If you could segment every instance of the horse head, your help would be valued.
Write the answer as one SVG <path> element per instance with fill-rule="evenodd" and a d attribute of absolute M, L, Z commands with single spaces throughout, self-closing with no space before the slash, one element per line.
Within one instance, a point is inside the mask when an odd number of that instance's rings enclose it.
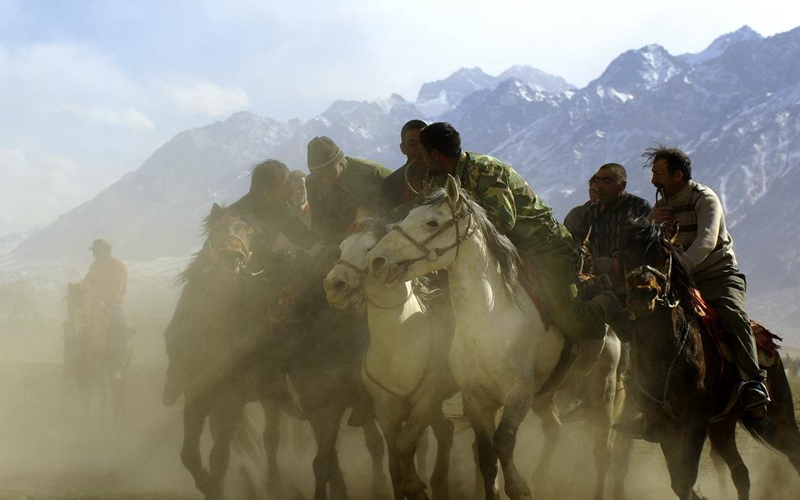
<path fill-rule="evenodd" d="M 84 280 L 83 282 L 69 283 L 66 297 L 67 307 L 67 318 L 63 325 L 66 335 L 72 335 L 77 334 L 84 325 L 89 322 L 91 313 L 93 312 L 97 303 L 99 303 L 99 299 L 95 293 L 93 286 Z"/>
<path fill-rule="evenodd" d="M 253 234 L 253 229 L 237 215 L 229 213 L 215 203 L 210 214 L 206 219 L 206 225 L 208 237 L 204 248 L 207 252 L 210 262 L 210 267 L 225 279 L 234 279 L 238 277 L 242 269 L 246 267 L 252 256 L 251 245 Z"/>
<path fill-rule="evenodd" d="M 327 275 L 323 283 L 328 301 L 331 306 L 344 309 L 352 305 L 359 307 L 363 304 L 363 284 L 368 272 L 367 254 L 380 240 L 386 233 L 386 228 L 382 221 L 375 219 L 364 219 L 353 224 L 350 230 L 350 234 L 340 245 L 341 257 Z"/>
<path fill-rule="evenodd" d="M 459 246 L 474 234 L 473 203 L 452 176 L 448 176 L 446 187 L 433 192 L 424 205 L 414 208 L 403 221 L 394 226 L 388 233 L 368 254 L 370 271 L 375 278 L 383 277 L 386 285 L 392 287 L 413 278 L 418 278 L 452 265 L 457 257 Z"/>
<path fill-rule="evenodd" d="M 623 254 L 622 263 L 627 293 L 627 305 L 634 317 L 645 317 L 653 313 L 659 305 L 672 309 L 678 306 L 682 298 L 691 294 L 692 283 L 690 275 L 675 247 L 674 241 L 676 234 L 662 225 L 642 220 L 633 222 L 629 229 L 625 250 Z"/>

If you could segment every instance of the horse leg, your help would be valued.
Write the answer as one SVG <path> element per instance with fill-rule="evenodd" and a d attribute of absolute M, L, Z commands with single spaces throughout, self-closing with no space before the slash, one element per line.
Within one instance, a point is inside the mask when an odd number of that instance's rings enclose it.
<path fill-rule="evenodd" d="M 267 480 L 267 490 L 272 495 L 278 495 L 281 489 L 281 480 L 282 478 L 277 457 L 278 453 L 280 438 L 280 429 L 282 418 L 282 411 L 275 403 L 267 399 L 260 400 L 265 416 L 265 425 L 262 437 L 263 439 L 266 456 Z"/>
<path fill-rule="evenodd" d="M 625 480 L 629 472 L 630 464 L 630 459 L 633 446 L 633 440 L 619 433 L 613 433 L 613 450 L 612 454 L 613 468 L 612 498 L 619 500 L 623 500 L 626 498 L 625 487 Z"/>
<path fill-rule="evenodd" d="M 406 498 L 414 500 L 428 500 L 428 496 L 425 491 L 426 487 L 419 477 L 416 469 L 414 460 L 417 444 L 421 435 L 428 427 L 431 419 L 428 409 L 430 405 L 420 402 L 400 430 L 397 439 L 397 452 L 401 470 L 401 489 Z"/>
<path fill-rule="evenodd" d="M 484 500 L 499 500 L 499 495 L 495 482 L 498 470 L 498 457 L 494 448 L 493 439 L 495 428 L 495 417 L 497 409 L 484 404 L 476 397 L 464 391 L 462 397 L 465 415 L 469 421 L 475 433 L 478 463 L 483 481 Z"/>
<path fill-rule="evenodd" d="M 345 410 L 345 406 L 337 402 L 336 404 L 315 408 L 311 411 L 304 409 L 312 427 L 318 447 L 313 463 L 313 470 L 315 478 L 315 485 L 314 500 L 324 500 L 328 498 L 327 487 L 330 482 L 331 488 L 331 497 L 339 499 L 347 498 L 347 490 L 341 470 L 339 466 L 336 448 L 340 422 Z"/>
<path fill-rule="evenodd" d="M 416 450 L 416 464 L 418 473 L 423 477 L 427 477 L 429 469 L 427 457 L 430 447 L 430 438 L 426 428 L 420 436 Z"/>
<path fill-rule="evenodd" d="M 501 465 L 505 481 L 505 491 L 511 500 L 531 498 L 531 492 L 524 479 L 520 475 L 514 462 L 514 453 L 518 429 L 530 409 L 532 401 L 527 388 L 520 387 L 510 392 L 505 402 L 500 422 L 493 436 L 493 444 Z"/>
<path fill-rule="evenodd" d="M 543 446 L 538 464 L 533 475 L 533 482 L 535 491 L 542 492 L 546 490 L 549 479 L 549 470 L 555 450 L 560 439 L 561 425 L 554 408 L 554 394 L 550 393 L 534 399 L 531 407 L 534 413 L 540 418 L 543 435 Z"/>
<path fill-rule="evenodd" d="M 244 403 L 237 401 L 226 401 L 211 413 L 210 420 L 210 426 L 213 442 L 209 457 L 210 474 L 209 479 L 209 487 L 206 493 L 206 500 L 215 500 L 222 498 L 225 477 L 229 466 L 231 452 L 230 445 L 237 428 L 240 424 L 244 409 Z"/>
<path fill-rule="evenodd" d="M 610 337 L 603 350 L 602 356 L 585 381 L 584 386 L 588 401 L 591 414 L 588 424 L 594 439 L 594 454 L 596 471 L 595 498 L 599 500 L 604 498 L 607 479 L 612 456 L 612 444 L 611 439 L 612 421 L 614 413 L 617 383 L 617 369 L 620 358 L 620 344 L 616 337 Z"/>
<path fill-rule="evenodd" d="M 397 451 L 397 438 L 403 423 L 403 410 L 399 403 L 395 400 L 387 401 L 383 398 L 375 398 L 375 404 L 376 414 L 386 442 L 388 452 L 390 477 L 392 486 L 394 500 L 403 500 L 402 484 L 401 477 L 402 472 Z"/>
<path fill-rule="evenodd" d="M 453 443 L 454 429 L 454 425 L 444 414 L 439 407 L 431 422 L 431 427 L 437 442 L 436 459 L 430 485 L 431 483 L 432 496 L 434 500 L 448 500 L 450 496 L 449 493 L 449 479 L 450 455 Z"/>
<path fill-rule="evenodd" d="M 202 458 L 200 454 L 200 440 L 204 425 L 205 419 L 209 412 L 209 408 L 205 401 L 198 398 L 187 397 L 185 402 L 183 419 L 184 423 L 184 430 L 183 443 L 180 456 L 183 464 L 193 477 L 196 487 L 201 493 L 205 494 L 208 490 L 209 472 L 203 467 Z"/>
<path fill-rule="evenodd" d="M 661 447 L 666 460 L 670 475 L 672 489 L 680 500 L 690 500 L 696 497 L 693 491 L 693 487 L 697 480 L 699 462 L 707 432 L 707 422 L 699 415 L 689 415 L 686 419 L 682 432 L 678 431 L 677 436 L 667 437 L 661 441 Z"/>
<path fill-rule="evenodd" d="M 387 482 L 386 475 L 384 469 L 384 452 L 385 454 L 384 440 L 374 419 L 371 418 L 366 421 L 362 427 L 366 446 L 372 461 L 372 491 L 374 496 L 385 489 Z"/>
<path fill-rule="evenodd" d="M 711 455 L 718 476 L 719 488 L 718 497 L 723 498 L 730 498 L 725 477 L 724 464 L 726 464 L 737 491 L 739 500 L 749 500 L 750 483 L 749 472 L 738 451 L 735 438 L 736 418 L 729 418 L 717 424 L 710 425 L 708 434 L 711 444 Z"/>

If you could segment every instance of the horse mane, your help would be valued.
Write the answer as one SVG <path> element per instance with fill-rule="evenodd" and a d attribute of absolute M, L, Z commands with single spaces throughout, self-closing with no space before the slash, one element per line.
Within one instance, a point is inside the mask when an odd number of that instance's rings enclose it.
<path fill-rule="evenodd" d="M 202 272 L 208 266 L 208 256 L 207 247 L 208 237 L 214 224 L 225 219 L 227 217 L 240 219 L 240 215 L 229 213 L 225 205 L 220 205 L 221 212 L 212 209 L 210 213 L 204 217 L 201 224 L 202 228 L 202 234 L 207 237 L 202 248 L 192 256 L 192 258 L 183 271 L 175 278 L 175 285 L 184 285 L 196 275 Z"/>
<path fill-rule="evenodd" d="M 354 235 L 369 232 L 373 233 L 379 239 L 380 239 L 387 234 L 386 226 L 386 222 L 379 218 L 364 218 L 356 221 L 349 227 L 347 231 L 348 235 Z"/>
<path fill-rule="evenodd" d="M 480 206 L 466 190 L 459 188 L 460 200 L 468 213 L 472 215 L 473 222 L 483 234 L 490 251 L 497 260 L 501 270 L 501 274 L 505 288 L 512 296 L 516 296 L 516 292 L 519 281 L 519 269 L 521 264 L 518 252 L 514 244 L 504 235 L 499 232 L 489 219 L 484 208 Z M 426 198 L 425 205 L 437 205 L 447 201 L 445 189 L 440 187 L 429 194 Z"/>
<path fill-rule="evenodd" d="M 671 280 L 670 288 L 672 293 L 680 300 L 680 305 L 689 318 L 697 320 L 697 313 L 701 308 L 700 300 L 695 291 L 696 287 L 682 255 L 675 246 L 670 243 L 670 238 L 663 225 L 651 222 L 643 218 L 632 220 L 629 226 L 626 243 L 628 247 L 640 244 L 644 246 L 643 254 L 647 253 L 652 247 L 656 249 L 663 255 L 665 251 L 670 253 L 672 257 Z"/>

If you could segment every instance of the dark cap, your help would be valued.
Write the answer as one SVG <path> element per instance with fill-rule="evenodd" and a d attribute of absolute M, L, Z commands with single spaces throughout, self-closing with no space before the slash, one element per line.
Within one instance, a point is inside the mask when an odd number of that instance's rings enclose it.
<path fill-rule="evenodd" d="M 110 252 L 112 248 L 112 244 L 108 241 L 104 239 L 94 239 L 92 246 L 88 249 L 93 250 L 105 250 Z"/>
<path fill-rule="evenodd" d="M 308 166 L 310 171 L 320 171 L 334 166 L 340 162 L 344 157 L 343 153 L 333 140 L 327 137 L 324 136 L 320 137 L 316 137 L 308 143 Z"/>

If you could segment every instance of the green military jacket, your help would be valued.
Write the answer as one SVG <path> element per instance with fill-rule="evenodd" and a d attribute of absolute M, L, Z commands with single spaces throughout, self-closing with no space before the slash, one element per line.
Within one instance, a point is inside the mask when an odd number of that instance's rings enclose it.
<path fill-rule="evenodd" d="M 525 180 L 509 165 L 491 156 L 463 151 L 455 167 L 454 177 L 460 180 L 461 184 L 486 211 L 489 219 L 499 231 L 507 236 L 521 251 L 538 249 L 544 244 L 548 244 L 561 239 L 572 240 L 567 230 L 556 221 L 550 208 L 535 194 Z M 444 187 L 446 176 L 437 176 L 431 180 L 430 187 Z"/>
<path fill-rule="evenodd" d="M 378 213 L 381 199 L 381 187 L 385 178 L 390 174 L 390 170 L 379 163 L 364 159 L 347 157 L 346 167 L 335 185 L 326 185 L 319 179 L 319 175 L 312 172 L 307 178 L 308 201 L 311 214 L 311 229 L 323 235 L 326 241 L 339 243 L 350 226 L 356 219 L 357 211 L 361 208 Z"/>

